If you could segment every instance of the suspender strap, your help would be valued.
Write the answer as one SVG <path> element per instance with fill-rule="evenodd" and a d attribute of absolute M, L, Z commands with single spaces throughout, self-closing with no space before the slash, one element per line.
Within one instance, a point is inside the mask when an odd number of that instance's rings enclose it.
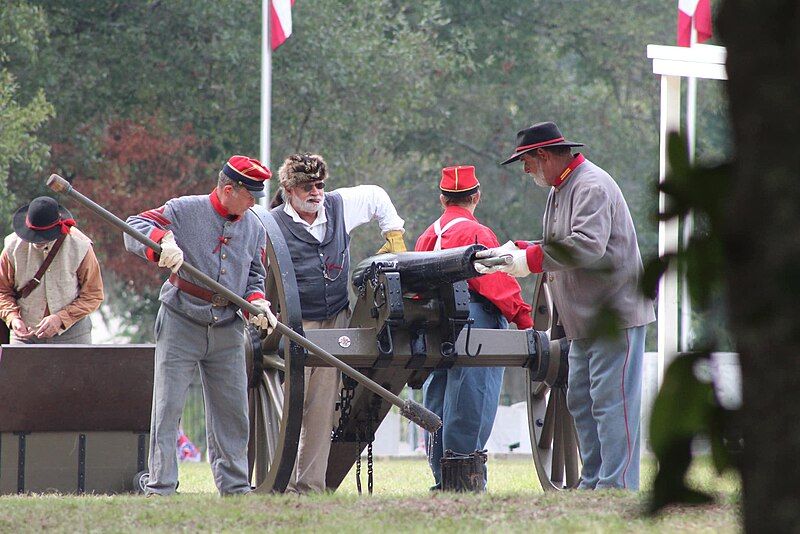
<path fill-rule="evenodd" d="M 34 276 L 18 293 L 18 298 L 25 298 L 40 285 L 42 277 L 56 256 L 67 236 L 65 233 L 59 237 L 55 242 L 51 250 L 46 257 L 39 269 Z"/>
<path fill-rule="evenodd" d="M 442 250 L 441 245 L 442 235 L 448 230 L 457 224 L 461 222 L 470 220 L 464 217 L 458 217 L 448 222 L 443 228 L 441 225 L 441 218 L 436 220 L 434 223 L 434 231 L 437 237 L 433 250 L 438 251 Z"/>

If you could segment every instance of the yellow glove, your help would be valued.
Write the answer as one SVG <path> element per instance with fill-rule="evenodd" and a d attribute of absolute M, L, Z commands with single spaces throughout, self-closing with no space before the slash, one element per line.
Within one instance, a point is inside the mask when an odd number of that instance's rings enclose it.
<path fill-rule="evenodd" d="M 399 230 L 390 230 L 385 233 L 386 242 L 377 252 L 377 254 L 404 252 L 407 250 L 403 237 L 403 231 Z"/>

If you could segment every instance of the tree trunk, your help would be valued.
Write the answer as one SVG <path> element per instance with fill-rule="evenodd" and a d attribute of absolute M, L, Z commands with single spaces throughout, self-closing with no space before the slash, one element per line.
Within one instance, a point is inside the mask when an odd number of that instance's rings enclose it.
<path fill-rule="evenodd" d="M 730 215 L 726 228 L 727 282 L 731 297 L 731 325 L 741 356 L 744 402 L 742 420 L 745 443 L 743 457 L 744 525 L 747 532 L 796 532 L 800 525 L 800 351 L 800 155 L 800 17 L 800 4 L 795 0 L 726 0 L 719 15 L 719 29 L 728 52 L 728 85 L 735 149 Z"/>

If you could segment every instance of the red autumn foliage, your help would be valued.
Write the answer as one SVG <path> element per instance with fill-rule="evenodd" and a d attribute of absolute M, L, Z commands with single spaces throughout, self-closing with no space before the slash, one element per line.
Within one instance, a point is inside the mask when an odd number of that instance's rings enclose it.
<path fill-rule="evenodd" d="M 123 220 L 128 216 L 159 207 L 171 198 L 183 195 L 209 193 L 216 184 L 216 171 L 197 156 L 204 144 L 186 127 L 178 136 L 165 131 L 153 117 L 143 121 L 117 120 L 107 125 L 99 140 L 100 160 L 90 168 L 85 176 L 76 175 L 72 183 L 76 189 Z M 103 271 L 113 273 L 117 279 L 134 286 L 130 289 L 141 291 L 156 289 L 163 281 L 167 272 L 124 250 L 122 233 L 82 207 L 76 208 L 79 225 L 93 240 Z"/>

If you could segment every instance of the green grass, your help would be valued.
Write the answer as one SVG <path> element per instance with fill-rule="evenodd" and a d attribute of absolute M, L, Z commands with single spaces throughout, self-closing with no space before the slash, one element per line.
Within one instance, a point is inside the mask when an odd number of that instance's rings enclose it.
<path fill-rule="evenodd" d="M 531 460 L 494 459 L 490 460 L 489 491 L 483 495 L 429 493 L 431 478 L 424 460 L 379 460 L 375 462 L 375 495 L 358 497 L 352 471 L 336 494 L 309 496 L 277 495 L 256 495 L 222 499 L 217 496 L 207 463 L 183 464 L 181 468 L 181 494 L 170 498 L 146 498 L 139 496 L 65 496 L 45 495 L 0 497 L 0 532 L 34 531 L 44 529 L 57 532 L 90 531 L 137 532 L 200 531 L 223 532 L 264 530 L 282 532 L 346 533 L 356 530 L 363 532 L 529 532 L 671 532 L 678 531 L 735 532 L 741 529 L 738 514 L 739 483 L 735 476 L 716 477 L 707 461 L 701 460 L 689 476 L 693 485 L 716 494 L 718 504 L 693 508 L 672 508 L 656 520 L 642 518 L 645 495 L 626 492 L 541 492 Z M 653 474 L 652 462 L 643 466 L 643 486 L 648 486 Z"/>

